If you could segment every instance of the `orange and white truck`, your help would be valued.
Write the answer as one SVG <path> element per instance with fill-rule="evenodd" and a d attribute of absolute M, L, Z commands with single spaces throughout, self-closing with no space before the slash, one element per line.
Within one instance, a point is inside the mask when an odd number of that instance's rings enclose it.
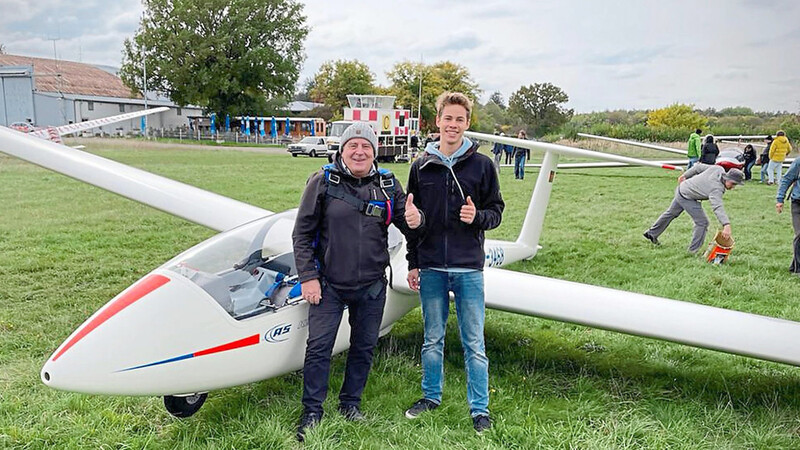
<path fill-rule="evenodd" d="M 378 137 L 378 146 L 376 158 L 379 162 L 393 162 L 399 157 L 407 155 L 410 136 L 418 130 L 418 120 L 411 117 L 411 110 L 394 107 L 395 97 L 380 95 L 347 95 L 349 107 L 344 108 L 343 120 L 332 122 L 329 132 L 328 147 L 329 160 L 339 148 L 340 137 L 347 128 L 356 121 L 367 122 L 373 129 Z"/>

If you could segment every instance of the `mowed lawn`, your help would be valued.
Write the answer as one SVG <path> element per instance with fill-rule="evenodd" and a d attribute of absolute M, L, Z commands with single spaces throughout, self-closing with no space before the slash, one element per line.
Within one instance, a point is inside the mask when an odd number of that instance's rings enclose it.
<path fill-rule="evenodd" d="M 477 437 L 469 420 L 462 357 L 454 315 L 447 329 L 445 401 L 438 410 L 412 423 L 403 417 L 403 410 L 420 397 L 421 316 L 418 308 L 407 316 L 378 345 L 375 363 L 364 397 L 365 423 L 346 423 L 335 410 L 344 367 L 344 355 L 334 358 L 330 393 L 324 421 L 301 446 L 294 439 L 303 379 L 300 373 L 211 393 L 204 407 L 190 419 L 175 419 L 164 410 L 161 398 L 92 396 L 49 390 L 39 380 L 39 369 L 59 344 L 90 315 L 126 287 L 179 252 L 213 235 L 212 231 L 10 157 L 0 156 L 0 448 L 362 448 L 366 449 L 513 448 L 796 448 L 800 446 L 800 371 L 795 367 L 510 313 L 487 311 L 486 337 L 489 359 L 493 430 Z M 775 187 L 751 183 L 726 194 L 725 201 L 737 243 L 728 265 L 714 266 L 686 254 L 692 223 L 684 214 L 661 238 L 663 245 L 655 248 L 640 235 L 670 203 L 678 173 L 654 169 L 564 170 L 557 175 L 537 258 L 510 267 L 514 270 L 800 321 L 800 279 L 788 276 L 792 233 L 789 213 L 778 216 L 774 210 Z M 296 207 L 306 179 L 325 160 L 223 150 L 105 150 L 89 144 L 89 150 L 100 155 L 275 211 Z M 502 169 L 501 186 L 507 206 L 502 227 L 487 234 L 490 238 L 515 239 L 537 175 L 530 168 L 524 181 L 515 181 L 511 169 Z M 405 183 L 408 165 L 388 165 Z M 533 289 L 517 295 L 532 298 L 538 293 Z"/>

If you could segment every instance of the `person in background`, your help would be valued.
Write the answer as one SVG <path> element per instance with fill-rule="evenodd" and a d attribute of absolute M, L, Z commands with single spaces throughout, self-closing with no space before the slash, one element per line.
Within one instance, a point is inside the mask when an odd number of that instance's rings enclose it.
<path fill-rule="evenodd" d="M 762 152 L 760 156 L 759 163 L 761 165 L 760 176 L 760 182 L 764 183 L 767 176 L 767 169 L 769 161 L 769 152 L 773 139 L 771 135 L 768 135 L 765 139 L 765 147 Z"/>
<path fill-rule="evenodd" d="M 505 155 L 505 163 L 506 165 L 511 164 L 514 147 L 508 144 L 503 144 L 503 148 Z"/>
<path fill-rule="evenodd" d="M 524 174 L 526 158 L 528 153 L 528 149 L 521 147 L 514 147 L 513 153 L 514 155 L 514 167 L 515 179 L 524 180 Z M 527 136 L 525 130 L 520 130 L 517 137 L 519 139 L 527 139 Z"/>
<path fill-rule="evenodd" d="M 770 161 L 767 169 L 768 177 L 768 184 L 771 185 L 780 182 L 782 171 L 782 166 L 786 157 L 791 151 L 791 145 L 783 130 L 779 130 L 776 134 L 775 138 L 770 146 L 769 155 Z"/>
<path fill-rule="evenodd" d="M 794 230 L 793 249 L 793 259 L 791 264 L 789 270 L 793 275 L 800 277 L 800 158 L 796 158 L 790 166 L 786 173 L 781 179 L 777 194 L 776 206 L 776 210 L 779 215 L 782 211 L 787 192 L 789 192 L 791 204 L 792 225 Z"/>
<path fill-rule="evenodd" d="M 743 151 L 744 161 L 744 168 L 745 180 L 749 180 L 753 177 L 751 171 L 756 162 L 757 156 L 756 152 L 754 148 L 751 144 L 747 144 Z"/>
<path fill-rule="evenodd" d="M 692 168 L 691 167 L 700 160 L 701 152 L 702 140 L 700 136 L 702 130 L 698 128 L 694 133 L 691 133 L 688 142 L 688 150 L 687 155 L 689 160 L 687 170 Z"/>
<path fill-rule="evenodd" d="M 418 132 L 413 132 L 413 133 L 410 138 L 409 142 L 410 152 L 409 159 L 412 160 L 415 158 L 418 152 L 419 143 L 419 139 Z"/>
<path fill-rule="evenodd" d="M 731 239 L 731 230 L 730 221 L 724 209 L 722 197 L 725 192 L 744 182 L 744 175 L 740 170 L 733 168 L 726 173 L 722 166 L 699 163 L 679 177 L 679 184 L 675 191 L 674 199 L 668 208 L 649 229 L 644 232 L 643 236 L 655 245 L 660 245 L 658 238 L 666 229 L 674 219 L 678 217 L 684 210 L 692 218 L 694 225 L 692 239 L 688 248 L 689 253 L 696 254 L 704 243 L 705 236 L 709 225 L 709 221 L 701 205 L 700 200 L 709 200 L 714 213 L 723 227 L 722 234 L 726 239 Z"/>
<path fill-rule="evenodd" d="M 503 144 L 497 142 L 493 144 L 492 149 L 494 164 L 499 174 L 500 168 L 500 162 L 503 152 Z M 504 133 L 499 133 L 495 130 L 494 135 L 504 136 Z"/>
<path fill-rule="evenodd" d="M 702 147 L 700 160 L 698 162 L 709 165 L 713 165 L 716 163 L 716 159 L 719 154 L 719 149 L 717 145 L 714 141 L 713 135 L 708 134 L 705 139 L 705 142 Z"/>

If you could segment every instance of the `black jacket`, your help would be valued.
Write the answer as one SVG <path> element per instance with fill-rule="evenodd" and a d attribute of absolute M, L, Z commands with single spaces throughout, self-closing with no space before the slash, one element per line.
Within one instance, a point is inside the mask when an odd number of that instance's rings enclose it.
<path fill-rule="evenodd" d="M 702 147 L 701 157 L 699 162 L 705 164 L 713 165 L 716 163 L 716 159 L 719 154 L 719 150 L 717 144 L 712 142 L 710 143 L 704 143 Z"/>
<path fill-rule="evenodd" d="M 426 152 L 413 163 L 409 174 L 408 189 L 414 196 L 414 203 L 425 215 L 425 229 L 420 233 L 413 233 L 408 240 L 408 254 L 409 270 L 417 268 L 460 268 L 483 269 L 485 258 L 483 247 L 485 231 L 500 226 L 504 206 L 496 170 L 491 159 L 477 152 L 478 146 L 476 142 L 455 164 L 451 171 L 437 156 Z M 477 212 L 472 225 L 460 221 L 460 211 L 468 195 L 476 206 Z"/>
<path fill-rule="evenodd" d="M 743 152 L 745 163 L 753 162 L 755 161 L 757 157 L 755 149 L 752 147 L 748 148 L 746 148 Z"/>
<path fill-rule="evenodd" d="M 384 276 L 389 261 L 387 225 L 384 218 L 368 216 L 345 201 L 331 196 L 327 191 L 331 187 L 325 179 L 325 173 L 322 169 L 309 178 L 298 211 L 293 234 L 294 255 L 300 282 L 323 277 L 334 289 L 353 290 L 367 287 Z M 386 201 L 386 197 L 380 188 L 380 178 L 377 173 L 360 179 L 347 175 L 338 155 L 330 172 L 338 176 L 344 191 L 362 200 Z M 404 218 L 406 196 L 399 181 L 394 179 L 394 198 L 392 206 L 392 221 L 406 236 L 410 232 Z"/>

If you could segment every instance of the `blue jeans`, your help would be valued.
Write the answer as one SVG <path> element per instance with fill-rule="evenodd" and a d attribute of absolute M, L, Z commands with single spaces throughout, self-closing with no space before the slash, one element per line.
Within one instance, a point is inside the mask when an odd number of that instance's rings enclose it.
<path fill-rule="evenodd" d="M 526 155 L 524 151 L 522 152 L 517 152 L 515 155 L 514 164 L 514 168 L 515 178 L 520 179 L 524 179 L 524 174 Z"/>
<path fill-rule="evenodd" d="M 444 377 L 443 361 L 446 325 L 449 312 L 449 291 L 454 293 L 456 310 L 465 363 L 467 382 L 467 398 L 472 416 L 483 414 L 488 415 L 488 359 L 485 352 L 484 333 L 485 310 L 484 305 L 484 283 L 482 271 L 461 272 L 447 272 L 428 269 L 422 269 L 420 273 L 420 298 L 422 307 L 424 326 L 424 340 L 421 355 L 423 369 L 422 388 L 424 397 L 438 404 L 441 402 Z"/>
<path fill-rule="evenodd" d="M 699 157 L 689 157 L 688 160 L 689 160 L 688 163 L 687 170 L 689 169 L 695 164 L 699 161 Z"/>

